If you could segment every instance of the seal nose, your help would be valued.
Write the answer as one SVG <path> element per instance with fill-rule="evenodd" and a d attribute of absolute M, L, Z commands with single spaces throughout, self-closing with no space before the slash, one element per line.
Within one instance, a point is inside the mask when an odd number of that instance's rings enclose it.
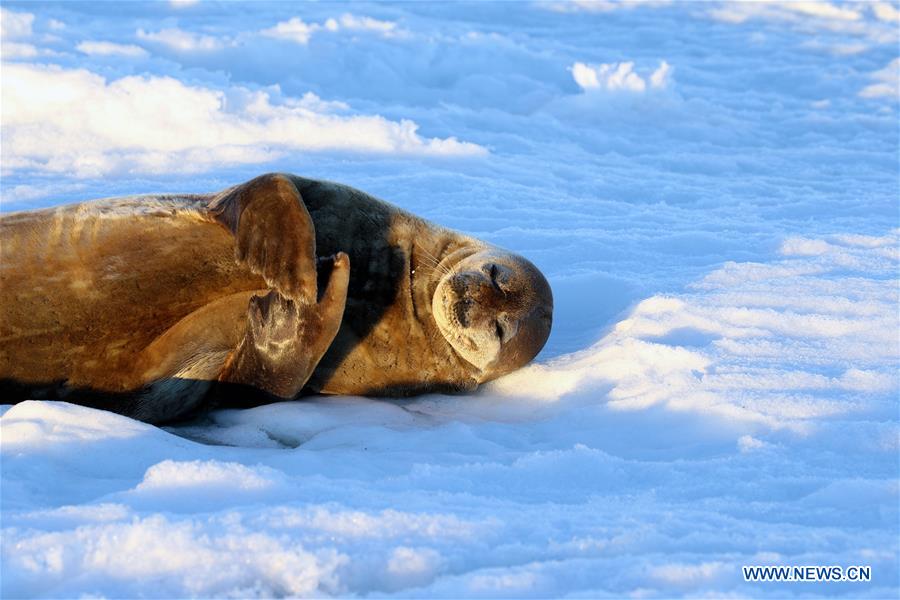
<path fill-rule="evenodd" d="M 470 301 L 479 302 L 488 297 L 487 295 L 493 288 L 491 281 L 479 272 L 467 271 L 455 274 L 451 282 L 451 287 L 458 297 L 462 299 L 469 299 Z"/>
<path fill-rule="evenodd" d="M 489 310 L 494 302 L 494 288 L 492 282 L 480 272 L 474 271 L 466 271 L 455 274 L 451 282 L 451 287 L 457 298 L 451 309 L 459 325 L 465 328 L 473 326 L 474 317 L 473 312 L 477 305 Z"/>

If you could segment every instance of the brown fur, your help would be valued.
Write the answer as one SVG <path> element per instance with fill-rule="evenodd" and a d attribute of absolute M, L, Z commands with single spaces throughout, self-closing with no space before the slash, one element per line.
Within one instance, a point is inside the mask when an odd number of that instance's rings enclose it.
<path fill-rule="evenodd" d="M 20 397 L 59 397 L 96 405 L 153 422 L 167 421 L 208 405 L 209 394 L 235 383 L 241 393 L 257 388 L 275 397 L 292 397 L 304 386 L 308 392 L 403 395 L 427 391 L 470 389 L 492 375 L 464 360 L 443 337 L 432 316 L 432 300 L 444 270 L 488 245 L 434 225 L 344 185 L 271 174 L 215 195 L 147 197 L 99 201 L 0 217 L 0 379 Z M 315 255 L 337 257 L 319 264 L 319 279 L 329 286 L 316 286 Z"/>

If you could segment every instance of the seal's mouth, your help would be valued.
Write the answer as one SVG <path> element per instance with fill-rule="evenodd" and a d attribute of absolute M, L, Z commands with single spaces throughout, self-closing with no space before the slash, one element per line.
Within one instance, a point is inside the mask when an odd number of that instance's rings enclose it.
<path fill-rule="evenodd" d="M 461 299 L 452 304 L 451 310 L 457 322 L 463 327 L 469 327 L 468 318 L 468 313 L 472 303 L 472 301 L 465 299 Z"/>
<path fill-rule="evenodd" d="M 475 302 L 459 290 L 459 284 L 455 280 L 459 275 L 451 274 L 446 277 L 446 284 L 441 286 L 443 316 L 455 326 L 462 329 L 467 328 L 471 325 L 470 313 L 474 306 Z"/>
<path fill-rule="evenodd" d="M 463 345 L 467 350 L 476 351 L 477 347 L 474 341 L 464 333 L 469 327 L 469 314 L 474 304 L 472 300 L 460 295 L 454 288 L 451 281 L 456 274 L 450 273 L 443 277 L 436 288 L 432 305 L 432 309 L 438 329 L 447 341 L 454 346 Z"/>

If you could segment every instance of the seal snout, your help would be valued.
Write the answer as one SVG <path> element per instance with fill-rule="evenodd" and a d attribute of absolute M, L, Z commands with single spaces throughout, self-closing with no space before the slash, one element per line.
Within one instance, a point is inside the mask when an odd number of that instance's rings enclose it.
<path fill-rule="evenodd" d="M 490 248 L 472 254 L 455 265 L 453 271 L 442 278 L 433 297 L 433 315 L 440 331 L 456 352 L 480 371 L 480 381 L 485 381 L 524 366 L 536 356 L 548 338 L 552 319 L 552 295 L 546 280 L 536 267 L 520 256 L 496 249 Z"/>
<path fill-rule="evenodd" d="M 453 315 L 460 326 L 466 328 L 477 326 L 483 321 L 502 317 L 506 311 L 504 305 L 507 301 L 507 293 L 489 273 L 498 271 L 496 266 L 487 266 L 487 272 L 480 271 L 467 271 L 455 274 L 450 277 L 448 284 L 451 307 Z"/>

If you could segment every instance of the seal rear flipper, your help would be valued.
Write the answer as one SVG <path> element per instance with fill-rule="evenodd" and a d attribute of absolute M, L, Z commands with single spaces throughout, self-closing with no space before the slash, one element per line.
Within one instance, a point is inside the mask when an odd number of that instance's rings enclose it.
<path fill-rule="evenodd" d="M 123 383 L 123 389 L 134 390 L 105 408 L 151 423 L 161 423 L 187 417 L 197 412 L 223 404 L 255 405 L 278 399 L 293 398 L 306 382 L 338 331 L 343 313 L 349 276 L 349 258 L 340 252 L 333 260 L 330 279 L 317 303 L 315 286 L 311 298 L 295 301 L 284 297 L 274 290 L 262 290 L 236 293 L 208 304 L 185 317 L 151 343 L 140 355 L 130 381 Z"/>
<path fill-rule="evenodd" d="M 235 256 L 237 261 L 247 265 L 253 273 L 263 276 L 267 284 L 286 298 L 300 300 L 313 294 L 316 288 L 315 256 L 315 231 L 312 220 L 297 189 L 287 176 L 280 174 L 266 174 L 230 189 L 216 196 L 208 206 L 210 216 L 217 222 L 225 226 L 235 237 Z"/>
<path fill-rule="evenodd" d="M 186 316 L 158 337 L 141 352 L 129 379 L 121 387 L 132 392 L 122 394 L 115 404 L 101 407 L 144 421 L 157 424 L 186 417 L 209 406 L 209 396 L 229 356 L 240 340 L 245 327 L 247 303 L 254 291 L 236 293 L 207 304 Z M 80 400 L 80 404 L 91 404 Z"/>

